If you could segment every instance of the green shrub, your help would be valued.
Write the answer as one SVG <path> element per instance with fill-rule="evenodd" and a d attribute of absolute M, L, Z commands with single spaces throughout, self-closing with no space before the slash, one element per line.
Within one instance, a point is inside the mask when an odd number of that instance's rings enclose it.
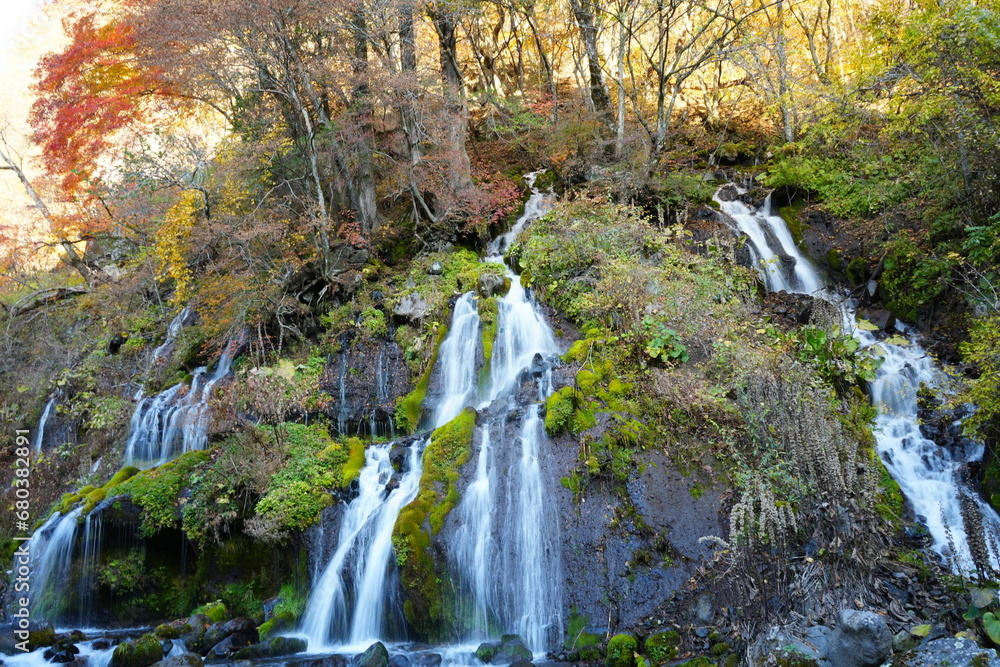
<path fill-rule="evenodd" d="M 674 630 L 652 634 L 645 639 L 644 646 L 645 652 L 649 657 L 654 665 L 658 665 L 677 657 L 680 638 L 679 634 Z"/>

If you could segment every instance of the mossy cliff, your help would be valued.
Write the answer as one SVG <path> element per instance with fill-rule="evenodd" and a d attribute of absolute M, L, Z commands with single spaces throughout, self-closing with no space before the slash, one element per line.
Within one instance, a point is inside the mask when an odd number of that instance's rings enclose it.
<path fill-rule="evenodd" d="M 423 456 L 423 468 L 417 498 L 402 509 L 394 528 L 393 539 L 397 563 L 401 568 L 404 599 L 404 614 L 407 622 L 422 636 L 431 642 L 448 639 L 453 629 L 454 607 L 451 582 L 432 544 L 432 537 L 440 531 L 448 514 L 459 502 L 458 482 L 460 469 L 469 459 L 475 432 L 477 413 L 468 407 L 453 420 L 433 431 Z"/>

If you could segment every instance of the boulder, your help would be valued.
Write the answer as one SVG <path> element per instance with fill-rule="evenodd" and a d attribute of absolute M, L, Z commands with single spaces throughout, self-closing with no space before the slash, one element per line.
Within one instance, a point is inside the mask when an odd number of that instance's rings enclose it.
<path fill-rule="evenodd" d="M 230 620 L 224 625 L 224 631 L 232 640 L 233 646 L 238 648 L 257 644 L 260 640 L 256 624 L 253 620 L 247 617 L 241 617 Z"/>
<path fill-rule="evenodd" d="M 939 667 L 946 665 L 953 667 L 1000 667 L 1000 659 L 994 649 L 986 649 L 979 647 L 973 640 L 962 638 L 941 638 L 926 643 L 895 658 L 892 663 L 894 667 Z"/>
<path fill-rule="evenodd" d="M 231 637 L 226 637 L 210 648 L 205 656 L 207 660 L 223 659 L 227 659 L 239 649 L 234 647 Z"/>
<path fill-rule="evenodd" d="M 413 322 L 418 322 L 424 317 L 429 307 L 428 302 L 418 293 L 413 292 L 404 295 L 393 309 L 393 314 L 398 317 Z"/>
<path fill-rule="evenodd" d="M 518 635 L 503 635 L 499 641 L 493 642 L 486 642 L 480 645 L 476 652 L 476 657 L 485 663 L 500 664 L 509 664 L 522 659 L 531 661 L 533 655 Z"/>
<path fill-rule="evenodd" d="M 172 656 L 164 659 L 154 664 L 153 667 L 203 667 L 204 662 L 200 656 L 195 653 L 187 652 L 182 654 Z"/>
<path fill-rule="evenodd" d="M 270 652 L 272 656 L 281 656 L 294 654 L 303 652 L 307 650 L 307 642 L 300 638 L 294 638 L 278 636 L 270 640 L 269 645 Z"/>
<path fill-rule="evenodd" d="M 376 642 L 367 649 L 361 656 L 357 663 L 357 667 L 388 667 L 389 657 L 386 647 L 380 642 Z"/>
<path fill-rule="evenodd" d="M 477 287 L 477 291 L 480 297 L 487 298 L 494 296 L 503 296 L 510 290 L 511 280 L 507 277 L 496 273 L 488 272 L 484 272 L 479 277 Z"/>
<path fill-rule="evenodd" d="M 438 276 L 442 275 L 443 271 L 443 267 L 440 262 L 434 261 L 427 270 L 430 275 Z"/>
<path fill-rule="evenodd" d="M 894 315 L 887 310 L 881 309 L 863 309 L 858 311 L 859 316 L 869 321 L 881 331 L 889 333 L 895 331 L 895 327 L 896 319 Z"/>
<path fill-rule="evenodd" d="M 876 613 L 852 610 L 841 610 L 835 630 L 831 639 L 827 658 L 831 667 L 878 667 L 888 658 L 892 650 L 892 635 L 884 619 Z"/>
<path fill-rule="evenodd" d="M 110 663 L 110 667 L 148 667 L 162 660 L 164 656 L 160 642 L 153 634 L 144 634 L 137 639 L 123 642 L 114 649 Z"/>
<path fill-rule="evenodd" d="M 422 653 L 412 656 L 411 657 L 411 664 L 415 667 L 441 667 L 443 660 L 441 655 L 434 653 Z"/>
<path fill-rule="evenodd" d="M 348 659 L 344 656 L 335 654 L 317 659 L 306 660 L 299 662 L 286 663 L 292 667 L 348 667 Z"/>
<path fill-rule="evenodd" d="M 215 623 L 205 630 L 202 640 L 202 646 L 210 648 L 214 646 L 229 636 L 232 632 L 227 632 L 226 628 L 227 622 L 223 621 Z"/>
<path fill-rule="evenodd" d="M 411 664 L 408 656 L 404 654 L 396 654 L 391 656 L 388 663 L 388 667 L 410 667 Z"/>
<path fill-rule="evenodd" d="M 263 658 L 271 655 L 269 644 L 265 643 L 258 643 L 238 649 L 233 656 L 233 660 L 254 660 Z"/>

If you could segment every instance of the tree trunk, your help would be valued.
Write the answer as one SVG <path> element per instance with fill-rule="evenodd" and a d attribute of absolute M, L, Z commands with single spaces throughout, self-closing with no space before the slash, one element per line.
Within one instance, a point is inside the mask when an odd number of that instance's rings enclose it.
<path fill-rule="evenodd" d="M 448 162 L 449 183 L 453 191 L 459 198 L 473 188 L 470 162 L 466 148 L 468 121 L 463 89 L 464 82 L 458 63 L 456 45 L 456 32 L 457 22 L 454 16 L 446 11 L 431 9 L 429 13 L 438 34 L 444 97 L 447 109 L 444 120 L 446 124 L 446 145 L 452 154 Z"/>
<path fill-rule="evenodd" d="M 356 122 L 359 130 L 353 151 L 354 159 L 353 168 L 348 176 L 352 181 L 352 210 L 363 235 L 367 237 L 377 230 L 380 222 L 377 208 L 376 185 L 371 142 L 373 142 L 370 91 L 367 79 L 368 73 L 368 44 L 366 18 L 359 12 L 353 16 L 353 37 L 355 43 L 353 69 L 355 80 L 353 95 Z"/>
<path fill-rule="evenodd" d="M 589 83 L 590 97 L 596 112 L 609 127 L 611 126 L 611 101 L 604 83 L 597 42 L 597 31 L 593 7 L 590 0 L 571 0 L 571 7 L 578 25 L 588 62 Z"/>

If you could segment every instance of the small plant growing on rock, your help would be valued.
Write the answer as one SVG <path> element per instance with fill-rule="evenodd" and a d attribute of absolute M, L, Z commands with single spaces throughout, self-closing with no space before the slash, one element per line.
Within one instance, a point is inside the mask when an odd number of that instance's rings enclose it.
<path fill-rule="evenodd" d="M 635 667 L 635 654 L 638 647 L 638 643 L 635 638 L 627 634 L 619 634 L 611 638 L 608 644 L 606 664 L 610 667 Z"/>

